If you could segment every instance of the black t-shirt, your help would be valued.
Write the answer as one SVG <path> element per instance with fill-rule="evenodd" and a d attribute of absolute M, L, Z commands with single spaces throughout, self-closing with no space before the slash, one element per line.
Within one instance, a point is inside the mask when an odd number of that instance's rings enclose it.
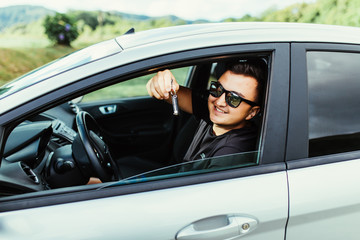
<path fill-rule="evenodd" d="M 207 97 L 208 96 L 194 93 L 192 96 L 193 113 L 196 117 L 201 119 L 199 126 L 187 152 L 184 157 L 184 161 L 190 161 L 212 157 L 250 151 L 254 151 L 256 147 L 257 135 L 257 128 L 254 124 L 238 129 L 234 129 L 221 135 L 217 136 L 213 133 L 212 127 L 213 125 L 209 118 L 209 113 L 207 103 Z"/>

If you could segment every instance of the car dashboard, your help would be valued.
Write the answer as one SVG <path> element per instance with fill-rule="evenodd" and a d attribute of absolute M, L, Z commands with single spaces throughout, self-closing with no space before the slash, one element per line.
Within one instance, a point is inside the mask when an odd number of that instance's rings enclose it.
<path fill-rule="evenodd" d="M 0 197 L 10 196 L 29 192 L 40 191 L 60 187 L 62 179 L 66 176 L 60 169 L 65 167 L 58 162 L 64 157 L 58 154 L 55 156 L 59 159 L 54 159 L 54 155 L 60 148 L 65 148 L 71 151 L 72 144 L 77 135 L 75 128 L 75 112 L 73 103 L 66 103 L 26 120 L 17 126 L 11 133 L 7 139 L 3 154 L 0 170 Z M 57 176 L 54 180 L 54 171 Z M 68 151 L 66 155 L 72 155 Z"/>

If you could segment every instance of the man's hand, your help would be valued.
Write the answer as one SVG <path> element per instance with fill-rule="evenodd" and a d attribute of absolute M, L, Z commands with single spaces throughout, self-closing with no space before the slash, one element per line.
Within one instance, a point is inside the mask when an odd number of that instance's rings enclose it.
<path fill-rule="evenodd" d="M 179 90 L 179 85 L 170 70 L 165 70 L 163 71 L 159 71 L 154 77 L 149 80 L 146 86 L 149 95 L 158 99 L 162 100 L 166 100 L 171 103 L 170 95 L 170 91 L 173 90 L 176 92 Z"/>
<path fill-rule="evenodd" d="M 170 70 L 163 70 L 165 71 L 160 71 L 152 78 L 148 82 L 146 86 L 149 95 L 156 98 L 160 100 L 164 100 L 171 104 L 172 100 L 170 95 L 170 91 L 173 90 L 175 91 L 178 97 L 177 100 L 178 100 L 179 108 L 186 112 L 192 114 L 192 104 L 191 89 L 184 87 L 180 86 L 173 75 Z"/>
<path fill-rule="evenodd" d="M 103 182 L 98 178 L 92 177 L 91 177 L 90 178 L 87 184 L 87 185 L 92 184 L 98 184 Z"/>

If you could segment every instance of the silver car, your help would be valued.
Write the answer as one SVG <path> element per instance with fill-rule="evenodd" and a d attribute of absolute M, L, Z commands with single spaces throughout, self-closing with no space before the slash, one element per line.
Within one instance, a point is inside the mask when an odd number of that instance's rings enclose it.
<path fill-rule="evenodd" d="M 222 23 L 179 26 L 127 34 L 80 50 L 25 75 L 0 88 L 0 239 L 10 240 L 15 239 L 132 239 L 177 240 L 196 239 L 274 239 L 278 240 L 315 239 L 359 239 L 360 231 L 357 221 L 360 217 L 360 29 L 351 27 L 281 23 Z M 188 162 L 181 161 L 198 124 L 197 119 L 183 111 L 175 117 L 171 105 L 148 96 L 145 84 L 158 70 L 171 69 L 178 82 L 196 92 L 206 95 L 209 82 L 218 78 L 218 72 L 225 61 L 250 57 L 261 58 L 267 63 L 268 73 L 261 113 L 255 120 L 260 129 L 257 142 L 257 150 Z M 88 184 L 90 177 L 101 178 L 102 184 Z M 214 162 L 219 164 L 208 168 Z"/>

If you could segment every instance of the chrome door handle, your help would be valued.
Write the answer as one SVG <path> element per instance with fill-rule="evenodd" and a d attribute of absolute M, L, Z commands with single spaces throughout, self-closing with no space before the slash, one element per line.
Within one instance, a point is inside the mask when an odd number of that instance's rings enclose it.
<path fill-rule="evenodd" d="M 201 239 L 211 240 L 230 239 L 244 235 L 254 230 L 258 226 L 258 221 L 254 218 L 246 216 L 236 215 L 221 215 L 202 219 L 194 222 L 180 230 L 176 235 L 176 240 L 203 240 Z"/>

